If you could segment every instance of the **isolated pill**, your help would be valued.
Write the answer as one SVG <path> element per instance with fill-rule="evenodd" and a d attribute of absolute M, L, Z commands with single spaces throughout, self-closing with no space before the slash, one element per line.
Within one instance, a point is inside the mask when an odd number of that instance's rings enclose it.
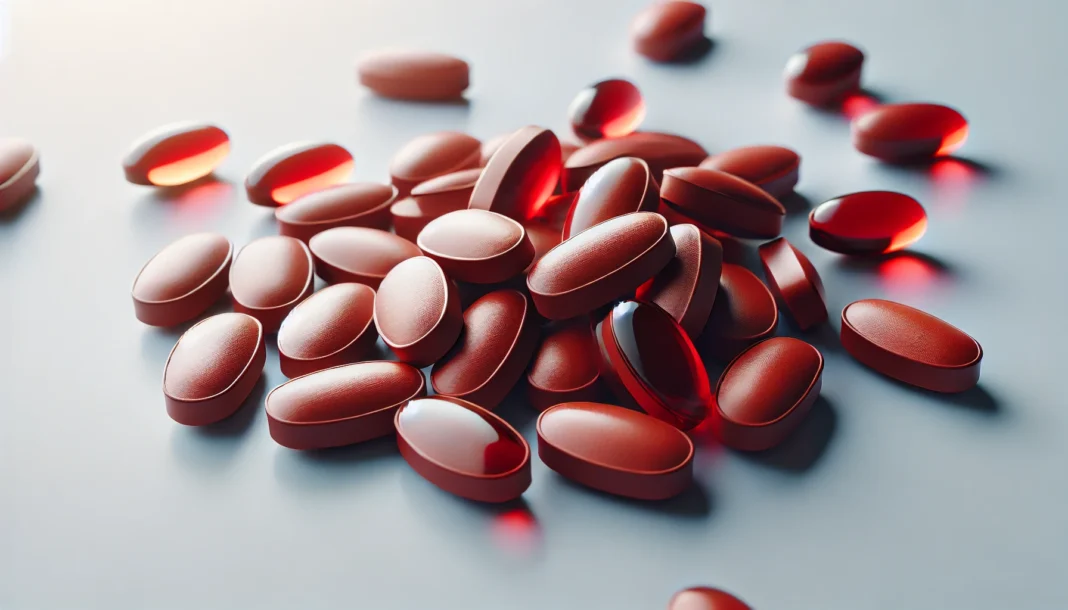
<path fill-rule="evenodd" d="M 708 321 L 718 290 L 720 275 L 723 262 L 723 249 L 718 240 L 704 233 L 693 224 L 680 224 L 670 227 L 671 236 L 675 244 L 676 254 L 673 260 L 653 278 L 637 289 L 636 296 L 638 300 L 651 302 L 659 306 L 674 318 L 692 339 L 698 338 Z"/>
<path fill-rule="evenodd" d="M 173 326 L 192 320 L 206 311 L 225 294 L 229 284 L 229 271 L 233 255 L 233 246 L 225 236 L 212 233 L 198 233 L 178 239 L 162 249 L 147 262 L 135 279 L 131 291 L 137 318 L 147 324 L 155 326 Z"/>
<path fill-rule="evenodd" d="M 358 82 L 378 95 L 390 98 L 424 101 L 452 100 L 460 98 L 469 85 L 470 71 L 468 63 L 456 57 L 442 53 L 409 49 L 387 49 L 368 54 L 358 60 L 356 69 Z"/>
<path fill-rule="evenodd" d="M 927 230 L 927 215 L 922 205 L 912 197 L 891 191 L 865 191 L 841 196 L 822 203 L 809 214 L 810 237 L 814 243 L 826 249 L 844 254 L 861 255 L 872 255 L 889 253 L 905 248 L 919 240 Z"/>
<path fill-rule="evenodd" d="M 471 283 L 490 284 L 502 282 L 521 274 L 532 262 L 535 254 L 534 247 L 521 224 L 506 216 L 480 209 L 465 209 L 449 213 L 430 222 L 418 235 L 417 244 L 424 254 L 436 261 L 450 278 Z"/>
<path fill-rule="evenodd" d="M 840 101 L 848 94 L 859 89 L 863 64 L 865 57 L 863 51 L 848 43 L 837 41 L 825 41 L 810 46 L 796 53 L 789 58 L 784 73 L 787 91 L 790 96 L 814 106 L 822 107 L 831 105 Z"/>
<path fill-rule="evenodd" d="M 568 113 L 572 129 L 578 137 L 588 140 L 620 137 L 632 133 L 641 123 L 645 116 L 646 110 L 644 100 L 640 91 L 632 82 L 624 79 L 608 79 L 593 84 L 580 92 L 571 103 Z"/>
<path fill-rule="evenodd" d="M 373 353 L 378 334 L 373 322 L 375 291 L 366 285 L 353 283 L 340 283 L 319 290 L 296 306 L 285 318 L 278 332 L 277 343 L 281 371 L 288 377 L 293 378 L 320 370 L 366 359 Z"/>
<path fill-rule="evenodd" d="M 336 144 L 323 143 L 297 142 L 277 148 L 256 161 L 245 180 L 246 190 L 250 203 L 274 208 L 289 203 L 304 195 L 341 183 L 348 178 L 354 167 L 352 155 L 344 148 Z"/>
<path fill-rule="evenodd" d="M 774 198 L 778 199 L 792 193 L 799 179 L 800 156 L 794 151 L 786 147 L 769 145 L 762 145 L 737 148 L 711 156 L 701 162 L 699 167 L 717 170 L 736 176 L 761 188 Z"/>
<path fill-rule="evenodd" d="M 802 330 L 806 330 L 826 320 L 827 314 L 823 283 L 818 273 L 807 257 L 784 238 L 778 238 L 759 247 L 759 253 L 769 289 L 783 308 L 788 312 Z"/>
<path fill-rule="evenodd" d="M 401 361 L 423 367 L 440 360 L 457 341 L 463 328 L 463 314 L 457 289 L 434 260 L 423 255 L 401 261 L 393 267 L 382 281 L 376 294 L 374 320 L 381 337 Z"/>
<path fill-rule="evenodd" d="M 314 260 L 316 274 L 328 283 L 354 282 L 364 284 L 376 289 L 389 271 L 403 260 L 422 255 L 414 243 L 383 230 L 361 227 L 340 227 L 326 230 L 314 236 L 308 243 Z"/>
<path fill-rule="evenodd" d="M 659 206 L 659 188 L 648 165 L 642 160 L 630 156 L 610 161 L 594 173 L 581 188 L 565 219 L 562 237 L 566 239 L 608 219 L 628 213 L 641 211 L 656 212 Z"/>
<path fill-rule="evenodd" d="M 401 197 L 407 196 L 415 186 L 430 179 L 455 172 L 479 167 L 481 143 L 478 139 L 460 132 L 450 131 L 442 131 L 419 136 L 404 145 L 392 158 L 389 169 L 393 185 L 397 188 Z"/>
<path fill-rule="evenodd" d="M 952 154 L 962 146 L 967 138 L 969 127 L 966 118 L 955 109 L 943 105 L 927 103 L 903 103 L 878 106 L 854 119 L 851 127 L 854 146 L 860 152 L 885 161 L 894 162 L 922 161 Z"/>
<path fill-rule="evenodd" d="M 199 122 L 183 122 L 163 126 L 148 133 L 137 140 L 123 159 L 123 167 L 127 181 L 135 184 L 155 186 L 174 186 L 188 183 L 212 173 L 230 152 L 230 142 L 227 133 L 217 126 Z"/>
<path fill-rule="evenodd" d="M 334 186 L 302 196 L 291 203 L 275 210 L 280 234 L 290 236 L 308 242 L 314 235 L 331 228 L 347 226 L 388 229 L 390 224 L 390 207 L 398 194 L 394 187 L 376 183 L 359 182 Z"/>
<path fill-rule="evenodd" d="M 277 331 L 282 321 L 294 307 L 312 293 L 314 280 L 314 269 L 311 253 L 304 243 L 294 238 L 285 236 L 270 236 L 254 240 L 241 249 L 235 257 L 230 269 L 229 280 L 234 311 L 249 314 L 263 324 L 264 332 L 272 333 Z"/>
<path fill-rule="evenodd" d="M 34 191 L 36 187 L 36 180 L 40 172 L 40 161 L 37 149 L 30 142 L 16 138 L 0 138 L 0 212 L 12 209 L 26 201 Z"/>
<path fill-rule="evenodd" d="M 704 32 L 707 9 L 697 2 L 673 0 L 655 2 L 643 10 L 632 22 L 630 29 L 633 46 L 638 53 L 654 61 L 661 62 L 670 62 L 684 57 L 705 40 Z"/>
<path fill-rule="evenodd" d="M 585 316 L 551 324 L 543 332 L 543 338 L 533 358 L 526 376 L 528 388 L 528 396 L 533 406 L 541 412 L 558 403 L 594 401 L 599 397 L 602 387 L 600 380 L 599 353 L 590 320 Z"/>

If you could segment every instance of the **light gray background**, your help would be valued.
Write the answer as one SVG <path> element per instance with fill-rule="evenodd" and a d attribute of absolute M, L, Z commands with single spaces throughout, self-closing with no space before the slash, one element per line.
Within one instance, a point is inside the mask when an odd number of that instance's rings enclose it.
<path fill-rule="evenodd" d="M 657 609 L 680 587 L 707 583 L 737 592 L 758 609 L 1062 609 L 1068 607 L 1068 412 L 1064 400 L 1065 210 L 1065 4 L 1056 0 L 1006 3 L 971 0 L 719 0 L 711 3 L 712 54 L 692 66 L 653 66 L 630 52 L 626 27 L 644 1 L 500 1 L 0 0 L 4 42 L 0 70 L 0 134 L 27 136 L 42 150 L 40 192 L 22 212 L 0 223 L 0 607 L 18 610 L 72 608 Z M 572 486 L 534 460 L 534 481 L 522 504 L 498 509 L 471 504 L 438 491 L 409 470 L 389 440 L 321 455 L 302 455 L 280 448 L 269 438 L 261 406 L 265 391 L 283 381 L 272 344 L 265 382 L 237 418 L 213 430 L 185 429 L 166 418 L 160 387 L 161 369 L 178 333 L 144 327 L 133 316 L 128 287 L 141 264 L 159 248 L 187 232 L 215 229 L 240 244 L 275 231 L 270 211 L 246 203 L 241 181 L 254 159 L 275 146 L 297 139 L 329 139 L 347 146 L 357 158 L 356 179 L 383 181 L 392 152 L 419 133 L 454 128 L 485 138 L 532 122 L 564 131 L 567 105 L 581 87 L 612 74 L 630 77 L 643 89 L 650 109 L 644 128 L 687 134 L 714 151 L 752 143 L 783 143 L 803 154 L 801 193 L 813 203 L 859 189 L 896 189 L 921 199 L 930 214 L 930 230 L 910 254 L 882 262 L 852 262 L 813 246 L 796 200 L 785 231 L 823 273 L 833 320 L 852 299 L 886 296 L 931 311 L 975 335 L 987 350 L 979 389 L 951 399 L 913 390 L 863 369 L 842 353 L 830 331 L 810 337 L 827 356 L 823 400 L 796 439 L 772 456 L 748 457 L 704 445 L 695 464 L 700 487 L 663 506 L 626 502 Z M 784 96 L 780 71 L 794 50 L 826 37 L 846 37 L 866 49 L 865 84 L 891 101 L 932 100 L 960 107 L 973 124 L 963 155 L 980 165 L 945 162 L 929 170 L 886 167 L 853 151 L 844 119 L 808 109 Z M 119 160 L 132 140 L 157 125 L 187 118 L 215 121 L 230 131 L 234 150 L 218 172 L 222 182 L 165 194 L 124 183 Z M 354 84 L 353 60 L 360 52 L 388 45 L 413 45 L 457 53 L 474 66 L 469 105 L 432 106 L 376 100 Z M 501 411 L 533 441 L 533 411 L 512 403 Z"/>

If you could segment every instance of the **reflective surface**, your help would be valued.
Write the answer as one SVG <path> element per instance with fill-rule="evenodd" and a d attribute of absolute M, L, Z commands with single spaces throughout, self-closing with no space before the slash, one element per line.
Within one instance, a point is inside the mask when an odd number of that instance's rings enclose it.
<path fill-rule="evenodd" d="M 583 138 L 592 139 L 619 137 L 633 132 L 641 123 L 645 116 L 645 104 L 640 91 L 632 82 L 622 79 L 608 79 L 594 84 L 580 92 L 572 102 L 568 111 L 572 128 L 577 135 Z"/>
<path fill-rule="evenodd" d="M 823 203 L 809 215 L 810 236 L 815 243 L 830 250 L 847 254 L 880 254 L 893 252 L 910 246 L 923 236 L 927 228 L 927 215 L 922 205 L 912 197 L 899 193 L 884 191 L 868 191 L 841 196 Z"/>
<path fill-rule="evenodd" d="M 526 451 L 508 430 L 500 427 L 497 422 L 454 402 L 431 398 L 413 400 L 401 410 L 397 420 L 398 430 L 412 446 L 427 458 L 449 469 L 470 475 L 494 475 L 506 473 L 515 469 L 522 464 Z"/>

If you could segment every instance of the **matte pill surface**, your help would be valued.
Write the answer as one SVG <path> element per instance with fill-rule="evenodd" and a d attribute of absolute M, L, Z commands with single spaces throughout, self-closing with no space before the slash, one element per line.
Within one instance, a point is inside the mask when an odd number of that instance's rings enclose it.
<path fill-rule="evenodd" d="M 788 311 L 800 328 L 806 330 L 826 320 L 827 314 L 823 284 L 818 272 L 806 256 L 784 238 L 778 238 L 759 247 L 759 253 L 769 289 L 783 308 Z"/>
<path fill-rule="evenodd" d="M 743 179 L 761 188 L 773 197 L 777 199 L 792 193 L 799 179 L 800 156 L 794 151 L 783 146 L 763 145 L 738 148 L 709 157 L 700 163 L 700 167 L 725 172 Z"/>
<path fill-rule="evenodd" d="M 462 497 L 482 502 L 506 502 L 519 497 L 531 483 L 530 448 L 524 438 L 504 420 L 483 408 L 467 401 L 448 397 L 431 397 L 413 400 L 399 410 L 395 419 L 398 444 L 402 456 L 418 474 L 441 489 Z"/>
<path fill-rule="evenodd" d="M 599 362 L 600 356 L 589 318 L 581 317 L 554 324 L 547 329 L 527 371 L 528 396 L 533 406 L 540 411 L 563 402 L 595 401 L 601 390 Z"/>
<path fill-rule="evenodd" d="M 538 312 L 550 319 L 564 319 L 586 314 L 634 290 L 665 267 L 674 257 L 675 249 L 666 219 L 658 214 L 647 212 L 638 212 L 616 217 L 595 226 L 562 243 L 547 253 L 528 273 L 527 285 Z"/>
<path fill-rule="evenodd" d="M 720 275 L 723 262 L 723 250 L 718 240 L 707 235 L 691 224 L 681 224 L 670 227 L 671 235 L 675 244 L 676 254 L 673 260 L 651 280 L 639 287 L 636 293 L 636 299 L 655 303 L 674 318 L 692 339 L 698 338 L 708 321 L 718 290 Z"/>
<path fill-rule="evenodd" d="M 936 317 L 914 308 L 892 301 L 870 299 L 853 302 L 842 310 L 841 345 L 859 362 L 887 376 L 912 385 L 934 391 L 949 393 L 966 391 L 978 383 L 983 350 L 977 341 L 959 329 Z"/>
<path fill-rule="evenodd" d="M 656 212 L 659 205 L 659 188 L 648 165 L 642 160 L 630 156 L 611 161 L 596 171 L 582 187 L 565 220 L 562 236 L 566 239 L 608 219 L 628 213 L 641 211 Z"/>
<path fill-rule="evenodd" d="M 631 24 L 630 31 L 635 50 L 640 54 L 654 61 L 661 62 L 670 62 L 685 56 L 704 40 L 705 21 L 707 12 L 704 6 L 695 2 L 672 0 L 655 2 L 638 14 Z"/>
<path fill-rule="evenodd" d="M 719 229 L 740 237 L 777 237 L 781 231 L 785 210 L 776 199 L 760 188 L 745 180 L 723 171 L 697 167 L 682 167 L 665 171 L 660 196 L 679 214 L 693 218 L 703 225 Z"/>
<path fill-rule="evenodd" d="M 245 185 L 249 201 L 257 205 L 276 207 L 289 203 L 304 195 L 341 183 L 348 178 L 354 167 L 353 157 L 346 149 L 336 144 L 300 142 L 280 147 L 268 153 L 255 162 L 245 181 Z"/>
<path fill-rule="evenodd" d="M 954 109 L 943 105 L 926 103 L 906 103 L 902 104 L 886 104 L 861 115 L 853 121 L 851 128 L 855 148 L 862 153 L 890 162 L 919 161 L 952 154 L 963 145 L 968 135 L 968 124 L 963 115 Z"/>
<path fill-rule="evenodd" d="M 235 413 L 251 392 L 263 371 L 266 358 L 263 327 L 256 319 L 241 313 L 223 313 L 208 318 L 193 326 L 181 336 L 168 357 L 163 376 L 163 389 L 168 415 L 178 423 L 195 426 L 206 425 L 220 421 Z"/>
<path fill-rule="evenodd" d="M 333 367 L 291 380 L 275 388 L 266 398 L 265 405 L 270 435 L 278 444 L 292 449 L 309 450 L 349 445 L 393 434 L 395 413 L 409 401 L 426 396 L 425 378 L 420 370 L 405 363 L 374 361 Z"/>
<path fill-rule="evenodd" d="M 778 320 L 778 312 L 774 297 L 757 276 L 744 267 L 732 264 L 723 264 L 721 273 L 719 290 L 707 325 L 700 341 L 703 347 L 707 345 L 711 355 L 721 362 L 728 362 L 749 345 L 769 337 L 775 332 Z"/>
<path fill-rule="evenodd" d="M 377 289 L 382 280 L 391 269 L 404 260 L 421 255 L 419 248 L 412 242 L 382 230 L 360 227 L 342 227 L 327 230 L 313 237 L 308 243 L 314 259 L 316 273 L 327 283 L 353 282 L 365 284 Z"/>
<path fill-rule="evenodd" d="M 673 596 L 668 605 L 667 610 L 753 610 L 749 606 L 734 596 L 722 590 L 706 587 L 694 587 L 680 591 Z"/>
<path fill-rule="evenodd" d="M 530 265 L 525 271 L 527 274 L 540 259 L 552 249 L 561 243 L 561 233 L 559 229 L 542 223 L 535 222 L 525 225 L 527 236 L 534 248 L 534 257 Z"/>
<path fill-rule="evenodd" d="M 581 138 L 592 140 L 625 136 L 633 132 L 644 119 L 646 111 L 645 104 L 640 90 L 631 82 L 623 79 L 610 79 L 596 83 L 581 91 L 571 103 L 568 113 L 573 131 Z"/>
<path fill-rule="evenodd" d="M 277 331 L 282 321 L 295 306 L 312 293 L 314 277 L 312 256 L 307 246 L 297 239 L 284 236 L 270 236 L 251 241 L 237 254 L 230 268 L 229 280 L 234 310 L 251 315 L 262 323 L 265 332 L 270 333 Z"/>
<path fill-rule="evenodd" d="M 188 183 L 212 173 L 230 152 L 230 142 L 227 133 L 217 126 L 195 122 L 184 122 L 163 126 L 146 134 L 133 144 L 123 160 L 123 167 L 127 181 L 135 184 L 161 186 L 170 186 Z"/>
<path fill-rule="evenodd" d="M 135 278 L 131 292 L 137 319 L 154 326 L 174 326 L 193 319 L 200 315 L 225 294 L 229 284 L 228 274 L 233 256 L 233 246 L 226 237 L 212 233 L 198 233 L 181 238 L 165 247 L 148 261 Z"/>
<path fill-rule="evenodd" d="M 419 136 L 406 144 L 392 158 L 389 169 L 393 185 L 398 188 L 401 197 L 406 196 L 414 186 L 430 179 L 463 170 L 479 167 L 481 152 L 481 141 L 464 133 L 449 131 L 442 131 Z"/>
<path fill-rule="evenodd" d="M 396 188 L 376 183 L 360 182 L 334 186 L 302 196 L 291 203 L 275 210 L 280 234 L 290 236 L 308 242 L 314 235 L 331 228 L 346 226 L 355 226 L 388 229 L 390 224 L 390 207 L 397 196 Z"/>
<path fill-rule="evenodd" d="M 691 485 L 694 447 L 688 436 L 672 426 L 640 412 L 617 406 L 592 402 L 570 402 L 556 405 L 543 412 L 537 419 L 538 453 L 544 464 L 561 475 L 586 486 L 616 495 L 647 500 L 665 499 L 677 495 Z"/>
<path fill-rule="evenodd" d="M 708 156 L 708 152 L 697 143 L 687 138 L 671 134 L 651 132 L 640 132 L 621 137 L 597 140 L 574 152 L 568 159 L 564 168 L 563 185 L 565 191 L 577 191 L 595 171 L 613 159 L 624 157 L 635 157 L 646 161 L 653 173 L 654 179 L 658 180 L 666 169 L 677 167 L 696 166 Z"/>
<path fill-rule="evenodd" d="M 382 281 L 375 299 L 375 324 L 383 340 L 402 361 L 423 367 L 439 360 L 457 342 L 463 327 L 463 314 L 457 289 L 434 260 L 422 255 L 402 261 L 392 268 Z"/>
<path fill-rule="evenodd" d="M 499 134 L 491 138 L 484 141 L 481 146 L 480 166 L 485 167 L 489 160 L 503 144 L 506 141 L 512 136 L 514 132 Z"/>
<path fill-rule="evenodd" d="M 37 178 L 40 172 L 40 164 L 38 151 L 30 142 L 16 138 L 0 138 L 0 213 L 13 208 L 27 200 L 34 191 Z"/>
<path fill-rule="evenodd" d="M 469 85 L 469 65 L 464 61 L 448 54 L 415 50 L 382 50 L 362 57 L 357 63 L 357 78 L 360 83 L 380 96 L 399 99 L 430 101 L 459 99 Z"/>
<path fill-rule="evenodd" d="M 295 377 L 328 368 L 363 360 L 373 353 L 378 334 L 373 322 L 375 291 L 366 285 L 351 283 L 343 283 L 327 287 L 313 294 L 298 305 L 284 320 L 278 332 L 277 343 L 281 371 L 288 377 Z"/>
<path fill-rule="evenodd" d="M 488 162 L 474 187 L 469 204 L 470 208 L 493 211 L 522 222 L 533 218 L 539 208 L 551 195 L 559 180 L 562 166 L 560 144 L 556 136 L 549 130 L 534 126 L 528 126 L 517 131 L 506 140 Z"/>
<path fill-rule="evenodd" d="M 471 193 L 482 172 L 481 168 L 477 167 L 445 174 L 425 181 L 413 188 L 411 194 L 412 198 L 424 205 L 432 207 L 439 206 L 443 208 L 448 207 L 450 212 L 454 209 L 466 208 L 469 204 Z"/>
<path fill-rule="evenodd" d="M 424 254 L 436 261 L 450 278 L 461 281 L 486 284 L 499 283 L 521 274 L 531 263 L 535 254 L 533 245 L 527 236 L 523 225 L 508 217 L 492 212 L 479 209 L 465 209 L 446 214 L 430 222 L 418 235 L 417 244 Z"/>
<path fill-rule="evenodd" d="M 824 202 L 811 212 L 809 218 L 810 237 L 814 243 L 826 249 L 844 254 L 865 255 L 883 254 L 903 249 L 919 240 L 927 229 L 927 218 L 924 208 L 917 200 L 904 194 L 887 191 L 866 191 L 846 195 Z"/>
<path fill-rule="evenodd" d="M 814 106 L 827 106 L 839 101 L 849 93 L 859 89 L 864 58 L 863 51 L 845 42 L 828 41 L 815 44 L 794 54 L 787 62 L 784 74 L 788 95 Z"/>

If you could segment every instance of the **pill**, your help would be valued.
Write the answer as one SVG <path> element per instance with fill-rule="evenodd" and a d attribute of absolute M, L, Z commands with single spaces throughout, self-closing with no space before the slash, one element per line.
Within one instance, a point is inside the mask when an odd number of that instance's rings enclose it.
<path fill-rule="evenodd" d="M 469 85 L 470 69 L 468 63 L 456 57 L 442 53 L 417 50 L 387 49 L 368 54 L 357 61 L 357 77 L 359 82 L 379 96 L 398 99 L 429 101 L 450 100 L 460 98 Z"/>
<path fill-rule="evenodd" d="M 560 143 L 552 131 L 535 126 L 528 126 L 517 131 L 506 140 L 488 162 L 474 187 L 469 204 L 470 208 L 493 211 L 523 222 L 533 217 L 540 206 L 550 197 L 560 178 L 562 164 Z"/>
<path fill-rule="evenodd" d="M 899 193 L 887 191 L 866 191 L 841 196 L 822 203 L 809 214 L 810 237 L 814 243 L 826 249 L 844 254 L 863 255 L 883 254 L 900 250 L 914 243 L 922 237 L 927 227 L 927 217 L 923 206 L 912 197 Z"/>
<path fill-rule="evenodd" d="M 635 157 L 646 161 L 653 173 L 654 179 L 659 181 L 665 169 L 676 167 L 696 166 L 708 156 L 708 152 L 696 142 L 678 135 L 653 132 L 638 132 L 623 137 L 598 140 L 590 143 L 576 151 L 568 158 L 564 168 L 563 184 L 565 192 L 579 190 L 595 171 L 610 161 L 622 157 Z"/>
<path fill-rule="evenodd" d="M 212 233 L 197 233 L 179 239 L 163 248 L 147 262 L 135 278 L 131 291 L 136 316 L 140 321 L 153 326 L 174 326 L 191 320 L 202 314 L 225 294 L 229 285 L 228 275 L 233 255 L 233 246 L 226 237 Z"/>
<path fill-rule="evenodd" d="M 354 282 L 364 284 L 376 289 L 389 271 L 403 260 L 422 255 L 414 243 L 383 230 L 360 227 L 340 227 L 323 231 L 309 240 L 309 247 L 313 256 L 316 274 L 328 283 Z"/>
<path fill-rule="evenodd" d="M 435 177 L 419 184 L 412 189 L 411 195 L 413 199 L 429 207 L 436 207 L 449 208 L 449 210 L 464 208 L 468 206 L 473 188 L 482 172 L 481 168 L 477 167 L 458 171 Z"/>
<path fill-rule="evenodd" d="M 692 224 L 681 224 L 670 227 L 671 236 L 675 244 L 676 254 L 673 260 L 653 278 L 637 289 L 636 299 L 657 304 L 675 319 L 692 340 L 700 335 L 708 320 L 718 291 L 720 274 L 723 262 L 723 250 L 719 241 L 705 234 Z"/>
<path fill-rule="evenodd" d="M 552 196 L 537 210 L 534 216 L 531 220 L 537 223 L 546 224 L 558 228 L 563 226 L 570 211 L 580 191 L 573 191 Z"/>
<path fill-rule="evenodd" d="M 580 92 L 574 99 L 568 109 L 568 115 L 574 133 L 581 138 L 588 140 L 621 137 L 634 132 L 644 119 L 646 111 L 644 100 L 640 91 L 633 83 L 624 79 L 607 79 L 593 84 Z"/>
<path fill-rule="evenodd" d="M 378 334 L 373 322 L 375 291 L 366 285 L 354 283 L 342 283 L 327 287 L 313 294 L 294 308 L 284 320 L 278 332 L 277 343 L 281 372 L 291 378 L 328 368 L 365 360 L 373 353 Z"/>
<path fill-rule="evenodd" d="M 514 132 L 507 132 L 493 137 L 482 142 L 480 158 L 480 167 L 485 167 L 489 160 L 493 155 L 501 146 L 506 141 L 512 136 Z"/>
<path fill-rule="evenodd" d="M 279 445 L 298 450 L 311 450 L 350 445 L 393 434 L 395 413 L 409 401 L 427 396 L 425 377 L 419 369 L 401 362 L 371 361 L 333 367 L 293 379 L 277 387 L 268 394 L 265 405 L 270 435 Z"/>
<path fill-rule="evenodd" d="M 768 288 L 783 309 L 790 313 L 800 329 L 806 330 L 826 320 L 827 316 L 826 301 L 822 281 L 817 271 L 806 256 L 784 238 L 778 238 L 759 247 L 759 252 Z"/>
<path fill-rule="evenodd" d="M 662 183 L 661 196 L 665 204 L 681 215 L 695 219 L 703 225 L 715 228 L 740 237 L 776 237 L 781 232 L 785 209 L 776 199 L 760 188 L 741 178 L 722 171 L 697 167 L 680 167 L 665 171 Z"/>
<path fill-rule="evenodd" d="M 951 393 L 967 391 L 978 383 L 983 352 L 979 342 L 954 326 L 934 316 L 906 305 L 886 300 L 869 299 L 854 302 L 844 308 L 842 314 L 841 342 L 844 348 L 858 361 L 882 374 L 905 383 L 937 392 Z"/>
<path fill-rule="evenodd" d="M 168 415 L 175 421 L 184 425 L 201 426 L 221 421 L 236 412 L 249 395 L 262 374 L 266 359 L 263 327 L 254 317 L 240 313 L 222 313 L 208 318 L 194 325 L 181 336 L 168 357 L 163 376 L 163 389 Z"/>
<path fill-rule="evenodd" d="M 314 277 L 312 256 L 307 246 L 295 238 L 284 236 L 269 236 L 254 240 L 242 248 L 234 259 L 230 269 L 229 280 L 234 310 L 255 317 L 263 326 L 265 332 L 272 333 L 277 331 L 282 321 L 294 307 L 312 293 Z"/>
<path fill-rule="evenodd" d="M 552 324 L 544 332 L 543 338 L 532 360 L 526 376 L 528 399 L 539 412 L 560 403 L 594 401 L 600 396 L 602 385 L 600 381 L 599 352 L 593 334 L 590 320 L 585 316 Z"/>
<path fill-rule="evenodd" d="M 457 342 L 463 328 L 463 315 L 457 288 L 433 259 L 423 256 L 418 256 L 401 261 L 395 265 L 381 282 L 375 300 L 374 321 L 382 338 L 400 360 L 422 368 L 438 360 Z"/>
<path fill-rule="evenodd" d="M 562 162 L 566 162 L 574 152 L 578 150 L 581 147 L 579 145 L 571 142 L 565 141 L 561 141 L 561 154 Z"/>
<path fill-rule="evenodd" d="M 400 409 L 395 418 L 398 445 L 402 456 L 420 476 L 443 490 L 471 500 L 499 503 L 517 499 L 531 484 L 530 449 L 525 439 L 503 419 L 478 405 L 452 397 L 437 396 L 412 400 Z"/>
<path fill-rule="evenodd" d="M 704 40 L 704 30 L 707 11 L 703 5 L 695 2 L 670 0 L 656 2 L 639 13 L 631 24 L 630 31 L 634 48 L 640 54 L 654 61 L 661 62 L 668 62 L 676 60 L 687 55 Z"/>
<path fill-rule="evenodd" d="M 742 266 L 726 263 L 722 266 L 719 288 L 708 322 L 700 340 L 702 347 L 707 346 L 710 354 L 720 362 L 728 362 L 748 346 L 773 335 L 778 321 L 778 311 L 773 295 L 757 276 Z"/>
<path fill-rule="evenodd" d="M 407 196 L 414 186 L 433 178 L 455 172 L 479 167 L 481 152 L 481 141 L 464 133 L 452 131 L 442 131 L 419 136 L 407 143 L 392 158 L 389 169 L 393 185 L 397 187 L 402 197 Z"/>
<path fill-rule="evenodd" d="M 268 153 L 256 161 L 245 180 L 247 195 L 250 202 L 262 206 L 275 207 L 287 204 L 304 195 L 344 182 L 350 175 L 354 167 L 353 157 L 346 149 L 336 144 L 324 143 L 297 142 L 280 147 Z"/>
<path fill-rule="evenodd" d="M 800 156 L 794 151 L 786 147 L 769 145 L 736 148 L 723 153 L 710 156 L 701 163 L 699 167 L 717 170 L 734 175 L 761 188 L 773 197 L 778 199 L 792 193 L 799 179 Z"/>
<path fill-rule="evenodd" d="M 703 421 L 712 396 L 710 384 L 702 361 L 688 335 L 668 313 L 654 304 L 632 301 L 625 301 L 614 306 L 594 330 L 601 354 L 602 376 L 621 402 L 636 404 L 648 414 L 683 430 L 691 429 Z"/>
<path fill-rule="evenodd" d="M 637 212 L 613 218 L 588 229 L 552 249 L 529 271 L 527 285 L 537 310 L 547 319 L 564 319 L 586 314 L 634 290 L 665 267 L 674 257 L 675 249 L 666 220 L 657 213 Z"/>
<path fill-rule="evenodd" d="M 530 265 L 524 272 L 528 273 L 533 267 L 544 255 L 561 242 L 561 234 L 560 230 L 552 226 L 536 222 L 525 225 L 527 236 L 531 242 L 534 249 L 534 257 Z"/>
<path fill-rule="evenodd" d="M 291 203 L 274 210 L 280 233 L 307 242 L 316 234 L 335 227 L 353 226 L 388 229 L 391 221 L 390 208 L 397 196 L 397 189 L 383 184 L 360 182 L 334 186 L 304 195 Z"/>
<path fill-rule="evenodd" d="M 40 164 L 38 151 L 32 144 L 24 140 L 15 138 L 0 138 L 0 212 L 12 209 L 27 200 L 36 188 L 36 180 L 40 172 Z"/>
<path fill-rule="evenodd" d="M 230 142 L 227 133 L 217 126 L 199 122 L 183 122 L 163 126 L 146 134 L 136 141 L 123 159 L 123 167 L 126 179 L 132 183 L 141 185 L 170 186 L 188 183 L 212 173 L 230 152 Z"/>
<path fill-rule="evenodd" d="M 639 158 L 625 157 L 609 162 L 592 174 L 580 190 L 565 219 L 562 237 L 566 239 L 608 219 L 628 213 L 641 211 L 656 212 L 659 206 L 659 188 L 648 165 Z"/>
<path fill-rule="evenodd" d="M 752 608 L 736 597 L 722 590 L 706 587 L 693 587 L 678 592 L 669 600 L 668 610 L 752 610 Z"/>
<path fill-rule="evenodd" d="M 892 162 L 921 161 L 952 154 L 962 146 L 967 138 L 969 129 L 967 121 L 961 113 L 954 109 L 943 105 L 926 103 L 883 104 L 861 115 L 852 121 L 851 128 L 854 146 L 860 152 L 879 159 Z"/>
<path fill-rule="evenodd" d="M 521 224 L 510 218 L 493 212 L 479 209 L 466 209 L 451 212 L 431 221 L 418 235 L 417 244 L 425 255 L 435 260 L 450 278 L 471 283 L 489 284 L 503 282 L 522 273 L 532 262 L 535 254 L 534 247 Z"/>
<path fill-rule="evenodd" d="M 559 474 L 585 486 L 616 495 L 645 500 L 667 499 L 680 493 L 692 484 L 694 446 L 688 436 L 674 427 L 643 413 L 617 406 L 593 402 L 571 402 L 556 405 L 544 411 L 537 420 L 536 429 L 539 456 L 544 464 Z"/>
<path fill-rule="evenodd" d="M 863 64 L 865 57 L 861 50 L 850 44 L 838 41 L 825 41 L 810 46 L 792 55 L 787 62 L 784 74 L 788 95 L 814 106 L 828 106 L 840 101 L 848 94 L 859 89 Z"/>

